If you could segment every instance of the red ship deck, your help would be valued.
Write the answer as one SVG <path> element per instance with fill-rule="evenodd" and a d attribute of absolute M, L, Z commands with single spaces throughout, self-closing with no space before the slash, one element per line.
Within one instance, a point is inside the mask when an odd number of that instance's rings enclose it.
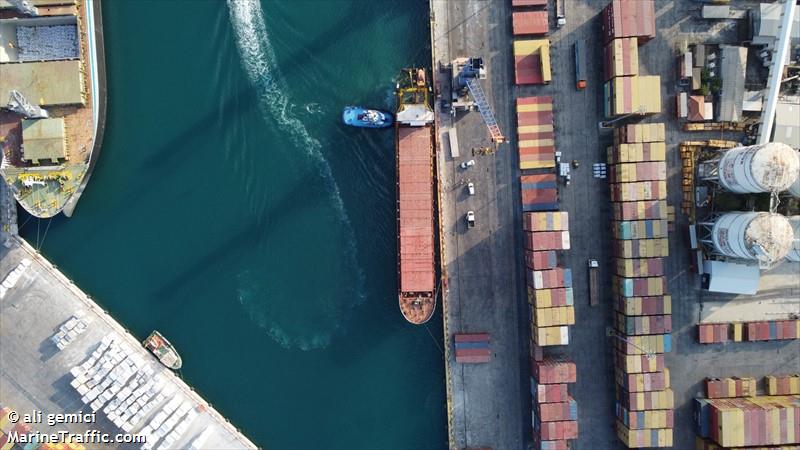
<path fill-rule="evenodd" d="M 398 128 L 398 147 L 397 151 L 398 177 L 398 261 L 400 301 L 401 310 L 406 318 L 413 323 L 422 323 L 428 320 L 432 314 L 435 303 L 433 296 L 435 285 L 434 256 L 434 234 L 433 207 L 434 203 L 431 128 L 427 126 L 419 127 L 402 127 Z"/>

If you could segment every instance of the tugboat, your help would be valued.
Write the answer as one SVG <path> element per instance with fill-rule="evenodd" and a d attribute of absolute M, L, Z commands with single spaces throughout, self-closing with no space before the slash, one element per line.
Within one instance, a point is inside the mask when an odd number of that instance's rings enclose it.
<path fill-rule="evenodd" d="M 363 128 L 386 128 L 392 126 L 393 120 L 391 113 L 378 110 L 355 106 L 346 106 L 342 116 L 344 124 L 351 126 Z"/>
<path fill-rule="evenodd" d="M 157 331 L 153 331 L 143 343 L 144 347 L 156 356 L 162 364 L 171 369 L 176 370 L 180 369 L 182 365 L 182 361 L 180 356 L 170 342 Z"/>

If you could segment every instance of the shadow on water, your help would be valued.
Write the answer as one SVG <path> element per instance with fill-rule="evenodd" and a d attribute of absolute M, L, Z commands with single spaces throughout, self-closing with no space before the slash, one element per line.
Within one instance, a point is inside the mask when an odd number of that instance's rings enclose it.
<path fill-rule="evenodd" d="M 226 240 L 221 241 L 190 265 L 186 266 L 168 281 L 153 291 L 154 298 L 165 299 L 177 299 L 177 294 L 184 286 L 191 284 L 216 267 L 224 265 L 226 261 L 241 256 L 245 247 L 253 245 L 255 240 L 262 240 L 269 235 L 271 229 L 278 228 L 283 221 L 304 209 L 313 209 L 325 198 L 314 190 L 319 188 L 311 183 L 301 183 L 297 184 L 277 201 L 272 203 L 266 215 L 270 220 L 266 222 L 254 217 L 248 225 L 236 232 L 230 234 Z"/>

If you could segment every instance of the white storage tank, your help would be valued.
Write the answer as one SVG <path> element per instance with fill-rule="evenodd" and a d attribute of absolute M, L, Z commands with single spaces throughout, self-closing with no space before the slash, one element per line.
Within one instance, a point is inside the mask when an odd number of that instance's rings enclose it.
<path fill-rule="evenodd" d="M 718 217 L 714 222 L 712 230 L 712 242 L 717 252 L 730 257 L 761 261 L 759 262 L 770 264 L 786 257 L 792 247 L 794 239 L 794 232 L 788 219 L 782 215 L 763 212 L 729 212 Z"/>
<path fill-rule="evenodd" d="M 792 248 L 789 252 L 786 258 L 790 261 L 796 262 L 800 262 L 800 216 L 793 216 L 788 219 L 793 229 L 794 235 L 794 239 Z"/>
<path fill-rule="evenodd" d="M 797 152 L 787 145 L 782 143 L 769 143 L 765 144 L 734 148 L 727 151 L 721 156 L 718 165 L 718 175 L 720 185 L 731 192 L 739 193 L 777 192 L 786 190 L 800 177 L 800 158 Z"/>

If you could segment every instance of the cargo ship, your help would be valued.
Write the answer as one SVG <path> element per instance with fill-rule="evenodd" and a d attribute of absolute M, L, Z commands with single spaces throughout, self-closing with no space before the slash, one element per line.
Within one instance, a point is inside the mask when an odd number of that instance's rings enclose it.
<path fill-rule="evenodd" d="M 435 230 L 435 205 L 436 199 L 433 151 L 433 126 L 434 116 L 429 97 L 430 90 L 424 68 L 405 69 L 397 86 L 397 111 L 395 116 L 396 132 L 397 214 L 398 276 L 399 280 L 398 295 L 400 309 L 404 317 L 413 324 L 423 324 L 431 319 L 436 307 Z"/>
<path fill-rule="evenodd" d="M 180 369 L 182 366 L 182 360 L 173 345 L 157 331 L 153 331 L 143 342 L 143 346 L 157 357 L 162 364 L 171 369 L 176 370 Z"/>
<path fill-rule="evenodd" d="M 63 211 L 65 215 L 70 216 L 81 193 L 84 189 L 99 153 L 105 109 L 101 16 L 99 0 L 39 0 L 28 2 L 0 0 L 0 27 L 3 31 L 3 40 L 0 44 L 0 147 L 2 154 L 0 173 L 18 202 L 30 214 L 39 218 L 50 218 Z"/>

